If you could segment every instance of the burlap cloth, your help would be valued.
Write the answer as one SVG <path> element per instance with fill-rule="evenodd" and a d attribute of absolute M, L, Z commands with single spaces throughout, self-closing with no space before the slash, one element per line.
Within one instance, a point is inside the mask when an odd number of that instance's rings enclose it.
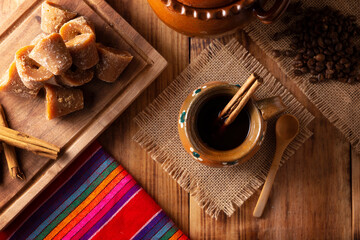
<path fill-rule="evenodd" d="M 155 101 L 135 118 L 140 128 L 134 139 L 151 154 L 152 158 L 161 163 L 164 169 L 187 191 L 193 195 L 201 207 L 205 208 L 207 213 L 213 217 L 217 217 L 221 210 L 229 216 L 235 211 L 234 204 L 240 206 L 247 199 L 263 184 L 270 167 L 275 148 L 275 118 L 269 122 L 268 129 L 263 145 L 256 155 L 246 163 L 234 167 L 224 168 L 210 168 L 195 161 L 183 148 L 178 135 L 177 125 L 180 107 L 187 95 L 199 86 L 210 81 L 224 81 L 236 84 L 242 84 L 253 71 L 264 78 L 264 82 L 255 95 L 259 99 L 276 95 L 280 95 L 288 108 L 287 112 L 293 114 L 299 119 L 301 126 L 300 133 L 285 151 L 282 161 L 288 160 L 302 144 L 306 140 L 313 134 L 306 127 L 313 117 L 269 72 L 234 39 L 225 46 L 216 40 L 172 82 L 170 86 L 154 100 Z"/>
<path fill-rule="evenodd" d="M 298 86 L 310 100 L 322 113 L 331 122 L 342 132 L 356 150 L 360 152 L 360 98 L 360 82 L 354 85 L 333 81 L 326 82 L 318 84 L 312 84 L 308 82 L 310 74 L 299 77 L 293 74 L 292 70 L 293 59 L 286 57 L 281 57 L 275 60 L 283 71 L 295 81 Z M 271 53 L 273 49 L 289 49 L 289 44 L 291 36 L 283 38 L 277 42 L 271 39 L 275 33 L 283 30 L 296 19 L 294 19 L 286 24 L 281 20 L 271 25 L 263 24 L 256 20 L 252 24 L 244 29 L 254 41 L 271 57 Z M 360 0 L 303 0 L 303 6 L 321 7 L 327 5 L 339 10 L 346 15 L 355 15 L 357 18 L 357 24 L 360 25 Z M 357 44 L 359 43 L 359 39 L 357 39 Z"/>

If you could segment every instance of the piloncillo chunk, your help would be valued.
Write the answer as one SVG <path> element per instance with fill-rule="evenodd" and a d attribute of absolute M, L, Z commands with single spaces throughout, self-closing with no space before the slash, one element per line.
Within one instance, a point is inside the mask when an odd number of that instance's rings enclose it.
<path fill-rule="evenodd" d="M 58 33 L 62 25 L 75 17 L 76 17 L 77 13 L 69 11 L 65 9 L 60 6 L 48 1 L 46 1 L 42 4 L 41 11 L 41 30 L 47 33 L 51 33 L 55 32 Z"/>
<path fill-rule="evenodd" d="M 45 84 L 44 87 L 46 91 L 46 116 L 48 120 L 55 118 L 63 116 L 73 112 L 79 110 L 83 109 L 84 105 L 83 93 L 82 90 L 73 88 L 65 88 L 49 84 Z"/>
<path fill-rule="evenodd" d="M 66 23 L 61 27 L 59 32 L 62 37 L 64 40 L 66 42 L 74 38 L 79 35 L 84 34 L 93 34 L 95 37 L 95 29 L 92 23 L 82 16 L 81 16 L 69 21 Z"/>
<path fill-rule="evenodd" d="M 6 73 L 2 79 L 1 78 L 0 87 L 0 91 L 4 92 L 8 92 L 17 94 L 22 97 L 32 98 L 36 96 L 38 93 L 40 89 L 37 89 L 33 90 L 26 87 L 21 80 L 21 79 L 17 71 L 16 65 L 17 64 L 13 61 L 10 65 Z"/>
<path fill-rule="evenodd" d="M 66 42 L 66 45 L 71 55 L 74 66 L 75 65 L 79 68 L 83 70 L 89 69 L 97 64 L 99 60 L 98 52 L 96 46 L 95 40 L 95 36 L 92 34 L 81 34 Z"/>
<path fill-rule="evenodd" d="M 59 33 L 53 33 L 39 40 L 31 52 L 30 51 L 29 57 L 31 58 L 46 68 L 55 75 L 59 75 L 67 70 L 72 64 L 72 59 L 68 49 L 67 50 L 65 43 Z"/>
<path fill-rule="evenodd" d="M 73 65 L 71 68 L 61 75 L 56 77 L 56 81 L 61 85 L 63 85 L 71 87 L 75 87 L 83 85 L 91 81 L 94 75 L 94 70 L 92 69 L 82 70 Z"/>
<path fill-rule="evenodd" d="M 99 57 L 99 61 L 96 67 L 95 73 L 97 78 L 103 81 L 108 82 L 114 82 L 120 75 L 131 61 L 133 57 L 129 52 L 116 49 L 115 48 L 107 47 L 101 44 L 97 44 L 97 46 Z"/>
<path fill-rule="evenodd" d="M 29 53 L 33 50 L 34 46 L 32 45 L 23 47 L 16 52 L 15 57 L 16 67 L 19 75 L 24 85 L 28 88 L 34 90 L 38 90 L 42 87 L 44 82 L 47 81 L 53 77 L 53 74 L 44 67 L 29 57 Z"/>

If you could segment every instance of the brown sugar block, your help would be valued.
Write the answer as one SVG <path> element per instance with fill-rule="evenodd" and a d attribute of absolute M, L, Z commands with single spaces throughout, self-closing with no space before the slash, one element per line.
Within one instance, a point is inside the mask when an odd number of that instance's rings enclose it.
<path fill-rule="evenodd" d="M 36 91 L 42 87 L 44 82 L 52 78 L 54 75 L 45 68 L 35 61 L 29 57 L 29 53 L 33 50 L 34 46 L 32 45 L 23 47 L 16 52 L 15 57 L 16 67 L 19 75 L 24 85 L 28 88 Z"/>
<path fill-rule="evenodd" d="M 42 39 L 48 35 L 49 34 L 43 33 L 41 33 L 37 35 L 30 43 L 30 45 L 35 45 Z"/>
<path fill-rule="evenodd" d="M 56 77 L 56 79 L 59 84 L 67 86 L 72 87 L 80 86 L 91 81 L 94 75 L 94 70 L 92 69 L 82 70 L 73 65 L 73 66 L 64 73 L 61 75 Z"/>
<path fill-rule="evenodd" d="M 40 89 L 37 89 L 33 90 L 26 87 L 21 80 L 21 79 L 17 71 L 16 65 L 15 61 L 10 64 L 10 65 L 5 75 L 1 80 L 0 85 L 0 91 L 14 93 L 22 97 L 32 98 L 36 97 Z"/>
<path fill-rule="evenodd" d="M 66 115 L 75 111 L 83 109 L 84 106 L 83 95 L 82 91 L 79 89 L 69 88 L 65 88 L 48 84 L 44 85 L 46 92 L 46 116 L 48 120 L 58 117 Z"/>
<path fill-rule="evenodd" d="M 59 75 L 67 70 L 72 64 L 72 59 L 68 50 L 60 34 L 56 33 L 52 33 L 38 41 L 33 50 L 32 50 L 28 56 L 46 68 L 55 75 Z"/>
<path fill-rule="evenodd" d="M 79 68 L 85 70 L 90 68 L 94 66 L 98 63 L 99 59 L 97 48 L 96 49 L 95 36 L 92 34 L 81 34 L 66 42 L 66 45 L 72 57 L 73 63 L 75 65 Z"/>
<path fill-rule="evenodd" d="M 46 1 L 42 4 L 41 11 L 41 30 L 47 33 L 51 33 L 55 32 L 58 33 L 62 25 L 75 17 L 76 17 L 77 13 L 69 11 L 65 9 L 60 6 L 55 4 L 48 1 Z"/>
<path fill-rule="evenodd" d="M 65 42 L 70 40 L 79 35 L 84 34 L 93 34 L 95 37 L 95 29 L 92 23 L 82 16 L 69 21 L 62 26 L 59 32 Z"/>
<path fill-rule="evenodd" d="M 114 48 L 104 46 L 98 43 L 97 46 L 99 57 L 99 62 L 96 67 L 95 73 L 97 78 L 106 82 L 114 82 L 120 75 L 131 61 L 134 57 L 126 51 L 122 51 Z"/>

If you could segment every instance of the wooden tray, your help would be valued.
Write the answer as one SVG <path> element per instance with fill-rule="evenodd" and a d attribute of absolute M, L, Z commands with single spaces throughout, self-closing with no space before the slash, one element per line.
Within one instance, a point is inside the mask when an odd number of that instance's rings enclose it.
<path fill-rule="evenodd" d="M 11 179 L 5 161 L 0 159 L 0 231 L 16 216 L 66 167 L 108 126 L 127 108 L 130 104 L 160 73 L 166 67 L 167 63 L 163 57 L 153 48 L 115 11 L 103 0 L 86 0 L 82 1 L 66 0 L 52 0 L 66 8 L 89 18 L 95 25 L 97 36 L 97 40 L 107 45 L 126 50 L 134 54 L 134 59 L 116 83 L 110 84 L 95 79 L 91 83 L 84 86 L 85 109 L 62 118 L 49 121 L 45 119 L 45 110 L 44 97 L 39 97 L 34 100 L 25 100 L 19 97 L 4 93 L 0 93 L 0 101 L 6 110 L 10 126 L 15 129 L 45 140 L 58 146 L 62 147 L 62 153 L 58 160 L 54 161 L 17 149 L 18 158 L 27 178 L 25 182 Z M 0 76 L 4 74 L 14 57 L 16 50 L 29 44 L 34 37 L 41 32 L 40 25 L 40 9 L 42 1 L 36 0 L 26 0 L 0 29 Z"/>

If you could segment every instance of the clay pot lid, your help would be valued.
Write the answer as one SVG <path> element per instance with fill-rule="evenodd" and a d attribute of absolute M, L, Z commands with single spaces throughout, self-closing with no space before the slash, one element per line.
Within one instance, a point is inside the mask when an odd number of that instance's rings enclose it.
<path fill-rule="evenodd" d="M 226 6 L 237 0 L 176 0 L 179 2 L 183 4 L 191 7 L 200 8 L 217 8 Z"/>

